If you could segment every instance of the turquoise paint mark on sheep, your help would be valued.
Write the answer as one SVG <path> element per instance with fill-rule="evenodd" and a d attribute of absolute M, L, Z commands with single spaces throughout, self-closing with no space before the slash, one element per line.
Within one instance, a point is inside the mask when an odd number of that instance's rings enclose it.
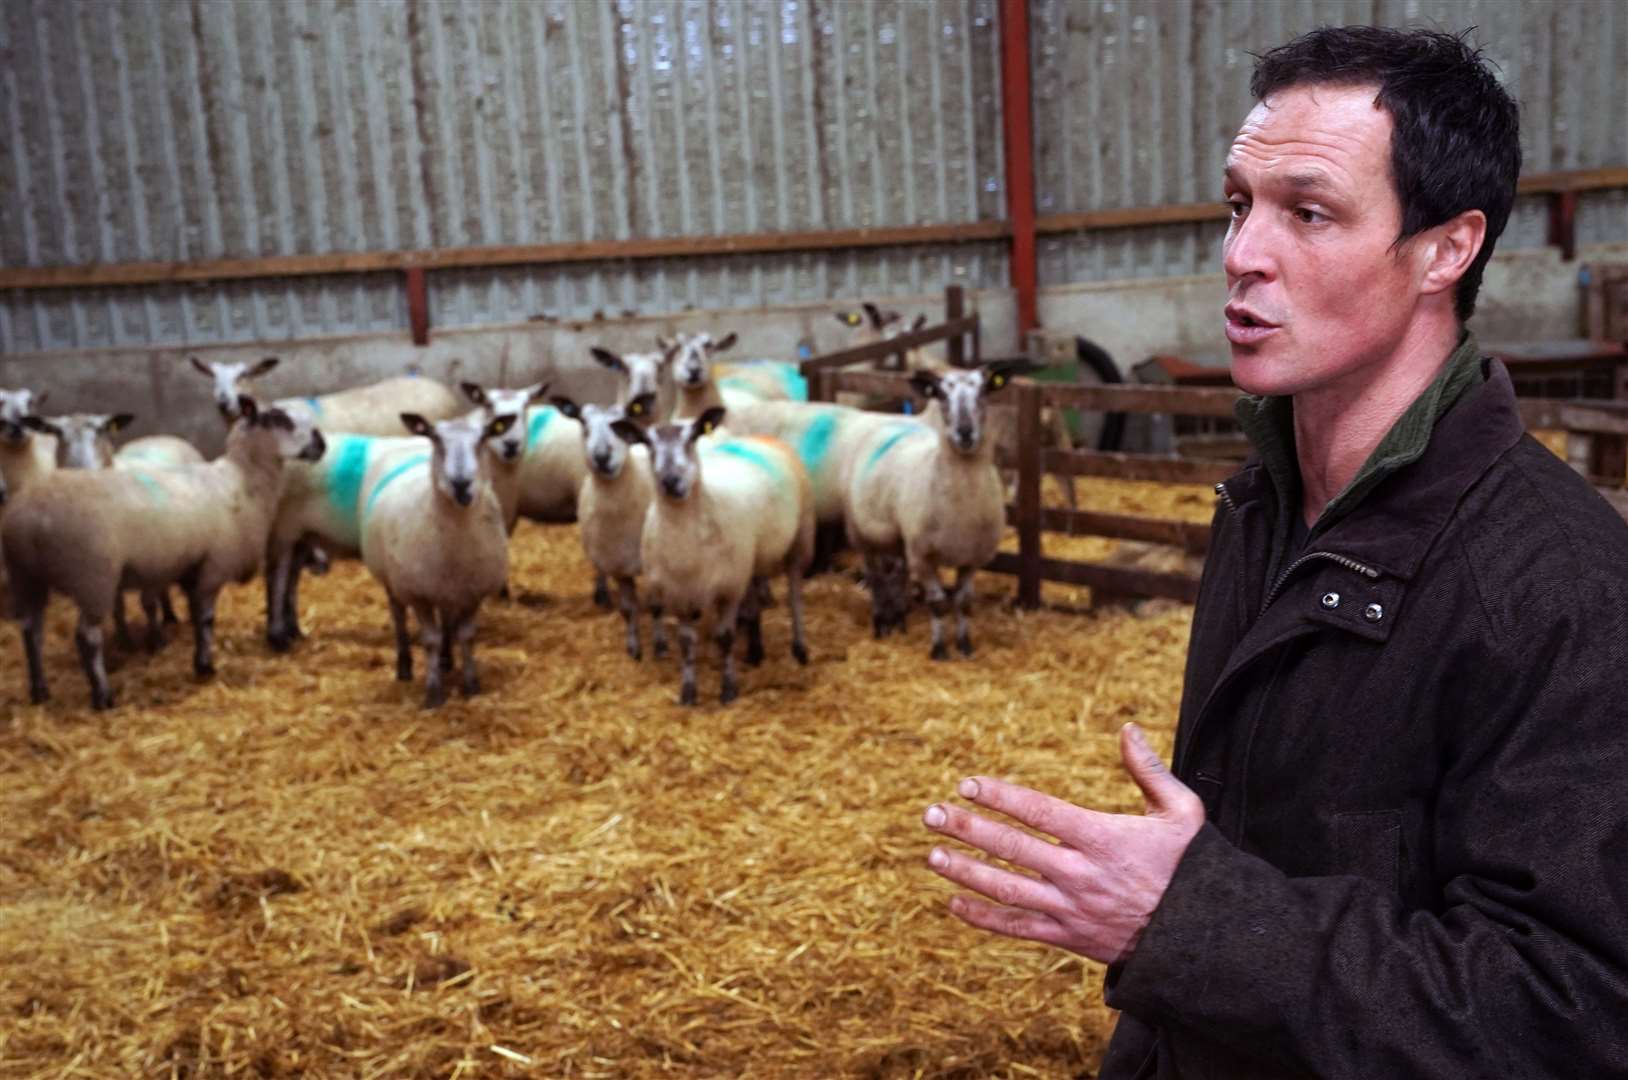
<path fill-rule="evenodd" d="M 330 452 L 334 457 L 333 464 L 328 471 L 326 493 L 331 504 L 343 522 L 354 529 L 358 523 L 358 504 L 373 441 L 369 438 L 342 435 L 336 437 L 337 446 L 330 445 Z"/>
<path fill-rule="evenodd" d="M 323 408 L 319 399 L 314 396 L 309 396 L 304 399 L 305 403 L 309 406 L 316 417 L 320 417 L 323 412 Z"/>
<path fill-rule="evenodd" d="M 866 460 L 864 471 L 868 473 L 874 466 L 902 440 L 913 435 L 925 433 L 927 429 L 915 424 L 900 424 L 893 429 L 892 434 L 877 447 Z"/>
<path fill-rule="evenodd" d="M 380 479 L 370 492 L 362 515 L 364 519 L 385 489 L 397 479 L 409 471 L 430 461 L 430 454 L 418 454 L 406 459 Z"/>
<path fill-rule="evenodd" d="M 527 449 L 529 450 L 536 445 L 549 425 L 558 414 L 558 410 L 551 406 L 544 406 L 537 409 L 530 418 L 527 435 Z"/>
<path fill-rule="evenodd" d="M 131 474 L 135 479 L 147 492 L 154 502 L 161 504 L 167 503 L 168 499 L 167 493 L 160 482 L 153 476 L 145 472 L 134 470 Z"/>
<path fill-rule="evenodd" d="M 743 460 L 765 471 L 780 485 L 784 485 L 786 481 L 783 465 L 747 442 L 731 440 L 717 445 L 711 448 L 711 452 Z"/>
<path fill-rule="evenodd" d="M 797 444 L 798 456 L 811 475 L 819 475 L 823 469 L 831 450 L 839 420 L 836 412 L 826 411 L 817 416 L 804 430 Z"/>
<path fill-rule="evenodd" d="M 779 381 L 787 399 L 800 402 L 808 401 L 808 383 L 797 365 L 777 360 L 758 359 L 733 363 L 729 366 L 738 371 L 766 372 Z M 753 381 L 727 377 L 719 381 L 720 387 L 729 386 L 750 392 L 756 390 Z"/>

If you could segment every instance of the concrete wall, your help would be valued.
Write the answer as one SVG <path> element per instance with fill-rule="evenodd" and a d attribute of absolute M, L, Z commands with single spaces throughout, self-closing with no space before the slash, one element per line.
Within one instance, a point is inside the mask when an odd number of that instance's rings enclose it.
<path fill-rule="evenodd" d="M 849 345 L 849 331 L 833 317 L 835 304 L 802 305 L 591 322 L 550 321 L 436 331 L 428 348 L 414 348 L 400 333 L 311 339 L 294 343 L 225 345 L 202 348 L 107 349 L 70 354 L 47 352 L 0 356 L 0 385 L 50 391 L 49 412 L 128 410 L 138 414 L 129 436 L 165 431 L 182 434 L 212 453 L 221 445 L 221 428 L 210 403 L 209 384 L 186 363 L 189 354 L 224 360 L 247 360 L 274 353 L 284 361 L 260 386 L 267 398 L 322 393 L 410 370 L 454 384 L 467 378 L 488 385 L 514 386 L 548 378 L 555 390 L 586 400 L 609 400 L 615 393 L 614 378 L 590 358 L 593 344 L 624 352 L 649 350 L 656 335 L 704 329 L 741 335 L 733 356 L 796 359 L 801 345 L 818 354 Z M 1042 290 L 1039 312 L 1046 336 L 1069 348 L 1075 335 L 1085 335 L 1109 351 L 1124 371 L 1154 353 L 1173 353 L 1201 363 L 1225 363 L 1227 351 L 1219 313 L 1226 293 L 1220 273 L 1210 275 L 1069 285 Z M 1563 263 L 1554 249 L 1498 254 L 1489 266 L 1474 328 L 1484 343 L 1576 336 L 1581 316 L 1578 266 L 1591 261 L 1628 263 L 1628 244 L 1582 249 L 1576 262 Z M 1014 298 L 1008 289 L 975 292 L 969 299 L 983 319 L 983 349 L 988 356 L 1018 352 Z M 910 315 L 926 311 L 935 321 L 943 315 L 941 295 L 892 298 L 886 302 Z"/>

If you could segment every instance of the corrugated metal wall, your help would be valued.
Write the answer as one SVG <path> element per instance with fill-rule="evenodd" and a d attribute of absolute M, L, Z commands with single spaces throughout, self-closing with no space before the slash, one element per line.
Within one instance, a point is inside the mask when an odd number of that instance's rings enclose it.
<path fill-rule="evenodd" d="M 1220 199 L 1225 149 L 1253 102 L 1248 91 L 1252 55 L 1320 25 L 1371 24 L 1430 27 L 1456 32 L 1472 27 L 1523 108 L 1524 172 L 1628 165 L 1628 4 L 1615 0 L 1520 3 L 1501 0 L 1081 0 L 1030 0 L 1038 213 L 1044 214 Z M 1224 224 L 1170 226 L 1043 238 L 1040 247 L 1041 284 L 1207 273 L 1217 269 Z M 1581 197 L 1577 224 L 1579 244 L 1628 243 L 1628 191 Z M 1541 246 L 1546 241 L 1546 203 L 1534 198 L 1520 200 L 1498 250 Z"/>
<path fill-rule="evenodd" d="M 0 260 L 6 266 L 229 257 L 976 221 L 1004 218 L 999 97 L 998 0 L 546 0 L 542 3 L 412 0 L 223 3 L 212 0 L 7 0 L 0 15 Z M 1529 171 L 1628 163 L 1628 12 L 1619 0 L 1545 4 L 1396 0 L 1031 0 L 1040 213 L 1202 200 L 1218 194 L 1221 154 L 1248 105 L 1249 54 L 1321 22 L 1476 24 L 1525 104 Z M 1007 284 L 1004 244 L 431 273 L 432 322 L 437 326 L 769 304 Z M 13 293 L 0 296 L 0 351 L 253 340 L 402 329 L 407 321 L 399 279 L 386 274 L 203 286 Z M 1216 266 L 1218 227 L 1178 226 L 1049 238 L 1042 245 L 1042 283 L 1205 272 Z M 1628 194 L 1588 196 L 1578 219 L 1581 242 L 1628 241 Z M 1542 244 L 1542 203 L 1520 208 L 1505 244 Z"/>

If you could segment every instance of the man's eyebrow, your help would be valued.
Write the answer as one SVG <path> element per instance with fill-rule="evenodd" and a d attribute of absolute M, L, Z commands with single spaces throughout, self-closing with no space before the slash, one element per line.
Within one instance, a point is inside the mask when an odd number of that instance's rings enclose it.
<path fill-rule="evenodd" d="M 1325 173 L 1319 170 L 1304 170 L 1286 174 L 1282 179 L 1289 186 L 1297 190 L 1332 190 L 1335 186 L 1331 178 Z"/>

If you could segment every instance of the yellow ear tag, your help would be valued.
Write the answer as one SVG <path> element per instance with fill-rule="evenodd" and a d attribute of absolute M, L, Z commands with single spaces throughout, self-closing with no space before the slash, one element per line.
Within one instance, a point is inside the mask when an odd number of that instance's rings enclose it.
<path fill-rule="evenodd" d="M 847 313 L 846 320 L 847 324 L 851 326 L 855 326 L 859 324 L 860 320 L 859 316 L 854 313 Z"/>
<path fill-rule="evenodd" d="M 702 433 L 705 435 L 710 435 L 714 429 L 712 422 L 708 421 L 703 424 L 702 429 Z"/>
<path fill-rule="evenodd" d="M 992 389 L 1001 389 L 1006 383 L 1006 376 L 998 374 L 991 377 L 990 384 Z"/>
<path fill-rule="evenodd" d="M 642 402 L 635 401 L 630 404 L 627 411 L 629 415 L 638 416 L 643 415 L 644 409 Z"/>

